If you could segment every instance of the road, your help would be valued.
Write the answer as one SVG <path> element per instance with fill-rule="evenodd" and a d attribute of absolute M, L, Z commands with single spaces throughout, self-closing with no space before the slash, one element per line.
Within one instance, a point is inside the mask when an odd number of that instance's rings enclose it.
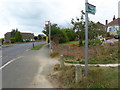
<path fill-rule="evenodd" d="M 10 47 L 8 47 L 0 49 L 0 52 L 2 49 L 2 65 L 3 65 L 9 61 L 15 58 L 16 57 L 17 57 L 21 54 L 27 50 L 32 48 L 33 47 L 33 43 L 24 43 L 20 44 L 11 44 Z M 41 44 L 42 43 L 46 43 L 44 42 L 34 42 L 34 44 L 35 46 Z"/>
<path fill-rule="evenodd" d="M 47 47 L 46 47 L 42 48 L 43 49 L 37 51 L 33 50 L 27 51 L 21 54 L 10 63 L 2 69 L 2 87 L 5 88 L 53 88 L 53 87 L 50 82 L 46 79 L 46 74 L 47 74 L 52 71 L 52 68 L 54 64 L 58 63 L 58 61 L 56 60 L 51 59 L 49 56 L 49 51 Z"/>

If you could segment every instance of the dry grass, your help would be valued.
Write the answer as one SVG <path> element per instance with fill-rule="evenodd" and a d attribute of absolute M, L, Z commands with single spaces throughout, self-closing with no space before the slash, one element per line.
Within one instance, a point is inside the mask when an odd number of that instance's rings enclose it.
<path fill-rule="evenodd" d="M 105 44 L 102 46 L 103 45 L 94 46 L 90 46 L 89 49 L 89 62 L 92 63 L 100 63 L 104 64 L 111 63 L 118 63 L 118 43 L 115 43 L 111 45 L 109 44 Z M 60 54 L 58 55 L 63 54 L 65 57 L 66 55 L 71 57 L 72 56 L 76 58 L 74 59 L 81 59 L 79 60 L 84 61 L 85 54 L 85 50 L 84 46 L 80 47 L 72 47 L 68 45 L 68 46 L 55 45 L 54 43 L 53 48 L 53 52 L 59 53 Z"/>
<path fill-rule="evenodd" d="M 118 68 L 116 67 L 89 67 L 88 70 L 88 74 L 87 76 L 83 76 L 83 78 L 81 82 L 75 83 L 75 67 L 73 66 L 65 66 L 61 68 L 60 67 L 58 64 L 55 68 L 55 72 L 58 72 L 53 74 L 55 75 L 52 75 L 51 73 L 51 77 L 55 76 L 54 77 L 53 79 L 52 77 L 52 81 L 53 83 L 55 78 L 56 82 L 59 82 L 59 84 L 57 88 L 118 88 Z M 84 67 L 82 67 L 82 71 L 84 74 Z"/>

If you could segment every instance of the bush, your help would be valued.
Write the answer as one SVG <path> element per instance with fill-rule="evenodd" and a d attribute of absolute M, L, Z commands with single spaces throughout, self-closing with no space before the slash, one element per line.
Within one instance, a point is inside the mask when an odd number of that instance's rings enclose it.
<path fill-rule="evenodd" d="M 118 35 L 120 32 L 120 30 L 118 30 L 117 33 Z"/>
<path fill-rule="evenodd" d="M 26 42 L 30 42 L 30 40 L 26 40 Z"/>
<path fill-rule="evenodd" d="M 94 46 L 102 44 L 102 41 L 98 39 L 96 40 L 89 40 L 88 45 L 90 45 Z"/>
<path fill-rule="evenodd" d="M 10 38 L 11 43 L 15 43 L 16 42 L 15 38 Z"/>
<path fill-rule="evenodd" d="M 74 43 L 69 45 L 72 47 L 74 47 L 78 45 L 77 43 Z"/>

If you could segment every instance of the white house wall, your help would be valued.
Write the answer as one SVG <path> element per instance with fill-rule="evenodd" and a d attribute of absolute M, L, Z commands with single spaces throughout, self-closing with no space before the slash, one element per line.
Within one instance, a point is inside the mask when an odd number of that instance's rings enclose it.
<path fill-rule="evenodd" d="M 116 25 L 117 26 L 108 26 L 107 31 L 107 32 L 111 32 L 115 31 L 120 30 L 120 26 Z"/>

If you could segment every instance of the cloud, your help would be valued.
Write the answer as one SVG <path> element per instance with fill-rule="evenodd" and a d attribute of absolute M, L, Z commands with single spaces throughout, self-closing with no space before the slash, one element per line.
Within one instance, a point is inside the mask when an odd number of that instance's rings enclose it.
<path fill-rule="evenodd" d="M 41 33 L 44 26 L 44 22 L 49 19 L 52 23 L 56 23 L 63 27 L 69 26 L 69 25 L 71 18 L 79 17 L 80 15 L 80 11 L 85 9 L 85 0 L 0 0 L 0 29 L 1 29 L 0 33 L 0 37 L 4 35 L 7 32 L 12 30 L 12 28 L 18 28 L 19 30 L 30 31 L 36 33 Z M 96 0 L 98 1 L 92 0 L 90 0 L 88 1 L 94 5 L 96 5 L 97 11 L 96 15 L 89 15 L 90 20 L 92 20 L 96 22 L 99 21 L 103 23 L 104 24 L 106 19 L 110 20 L 108 21 L 112 20 L 113 15 L 116 15 L 117 17 L 118 9 L 117 11 L 118 5 L 118 1 L 120 0 L 111 0 L 107 1 L 103 0 Z"/>

